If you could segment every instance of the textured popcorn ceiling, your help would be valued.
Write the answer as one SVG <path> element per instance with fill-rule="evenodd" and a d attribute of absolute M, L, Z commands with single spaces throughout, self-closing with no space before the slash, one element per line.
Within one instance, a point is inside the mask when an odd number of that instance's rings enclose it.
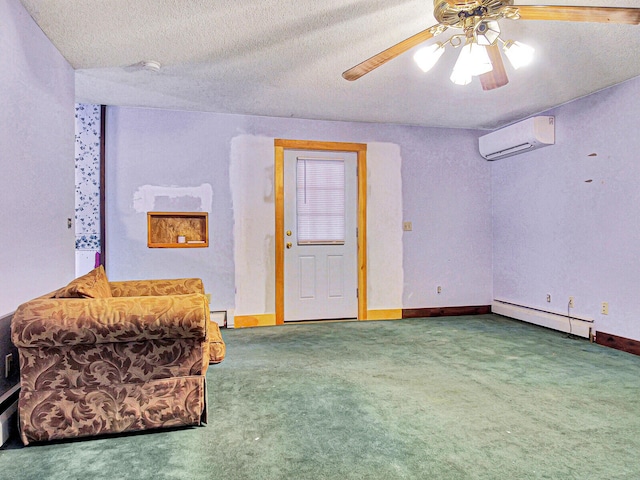
<path fill-rule="evenodd" d="M 530 21 L 500 21 L 504 38 L 522 41 L 536 48 L 536 60 L 531 66 L 516 71 L 505 65 L 511 82 L 505 87 L 484 93 L 477 78 L 468 86 L 455 86 L 448 78 L 459 51 L 449 48 L 432 71 L 424 75 L 414 63 L 410 51 L 354 82 L 343 80 L 341 72 L 386 48 L 436 23 L 431 0 L 259 0 L 20 0 L 41 28 L 76 70 L 76 95 L 79 102 L 302 118 L 391 123 L 469 128 L 494 128 L 640 75 L 640 26 Z M 640 0 L 575 0 L 536 2 L 515 0 L 517 5 L 541 4 L 640 7 Z M 157 74 L 138 67 L 144 60 L 157 60 L 164 66 Z M 439 40 L 448 38 L 450 29 Z"/>

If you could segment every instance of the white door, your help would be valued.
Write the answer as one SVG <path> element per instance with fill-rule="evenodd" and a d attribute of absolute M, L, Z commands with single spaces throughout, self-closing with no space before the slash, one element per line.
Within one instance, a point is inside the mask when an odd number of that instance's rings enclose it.
<path fill-rule="evenodd" d="M 284 158 L 284 216 L 285 226 L 284 297 L 284 321 L 342 318 L 357 318 L 358 305 L 357 288 L 357 154 L 345 152 L 305 151 L 286 150 Z"/>

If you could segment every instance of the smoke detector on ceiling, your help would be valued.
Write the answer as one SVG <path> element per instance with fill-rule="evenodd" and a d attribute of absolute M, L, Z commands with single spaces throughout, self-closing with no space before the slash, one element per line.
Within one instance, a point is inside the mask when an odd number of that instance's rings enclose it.
<path fill-rule="evenodd" d="M 142 64 L 143 69 L 153 72 L 159 72 L 161 67 L 161 66 L 160 62 L 151 60 L 152 61 L 143 61 Z"/>

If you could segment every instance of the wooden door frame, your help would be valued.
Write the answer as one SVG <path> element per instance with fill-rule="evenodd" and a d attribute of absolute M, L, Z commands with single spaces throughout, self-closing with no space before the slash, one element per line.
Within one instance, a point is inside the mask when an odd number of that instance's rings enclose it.
<path fill-rule="evenodd" d="M 275 157 L 274 189 L 275 193 L 275 217 L 276 221 L 275 230 L 275 244 L 276 272 L 275 291 L 276 325 L 284 325 L 284 246 L 285 242 L 284 215 L 284 150 L 303 150 L 349 152 L 355 152 L 357 156 L 357 257 L 358 283 L 358 320 L 367 320 L 367 278 L 366 237 L 366 204 L 367 172 L 366 157 L 367 145 L 358 143 L 331 142 L 281 139 L 274 139 Z"/>

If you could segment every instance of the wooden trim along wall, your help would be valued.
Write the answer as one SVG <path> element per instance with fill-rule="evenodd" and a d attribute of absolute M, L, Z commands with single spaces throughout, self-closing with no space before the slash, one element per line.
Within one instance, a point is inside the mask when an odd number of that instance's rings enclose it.
<path fill-rule="evenodd" d="M 491 306 L 459 306 L 457 307 L 443 307 L 411 309 L 384 309 L 368 310 L 366 320 L 397 320 L 411 318 L 417 318 L 470 315 L 477 315 L 491 313 Z M 276 314 L 259 314 L 257 315 L 234 316 L 234 328 L 241 328 L 263 326 L 277 325 Z M 345 320 L 321 320 L 318 322 L 339 322 Z M 312 322 L 290 322 L 293 323 L 314 323 Z"/>
<path fill-rule="evenodd" d="M 367 315 L 367 320 L 397 320 L 403 318 L 403 309 L 384 309 L 382 310 L 368 310 Z"/>
<path fill-rule="evenodd" d="M 100 140 L 99 187 L 99 203 L 100 225 L 100 264 L 106 268 L 106 189 L 106 167 L 105 163 L 106 157 L 106 114 L 107 110 L 105 105 L 100 105 Z"/>
<path fill-rule="evenodd" d="M 402 318 L 411 318 L 431 317 L 452 316 L 475 315 L 487 314 L 491 313 L 491 305 L 482 305 L 480 306 L 464 306 L 442 307 L 407 309 L 402 309 Z"/>
<path fill-rule="evenodd" d="M 367 277 L 366 236 L 366 192 L 367 186 L 366 155 L 367 145 L 358 143 L 330 142 L 299 140 L 274 139 L 275 159 L 274 184 L 276 216 L 275 235 L 276 281 L 275 322 L 278 326 L 284 323 L 284 166 L 284 149 L 299 150 L 316 150 L 353 152 L 357 153 L 358 185 L 358 260 L 358 320 L 367 320 Z"/>
<path fill-rule="evenodd" d="M 276 324 L 280 325 L 284 323 L 284 229 L 284 146 L 278 144 L 276 139 L 275 148 L 275 166 L 274 181 L 275 203 L 276 212 L 275 215 L 275 249 L 276 269 L 275 290 L 276 294 L 275 305 Z"/>
<path fill-rule="evenodd" d="M 596 333 L 596 343 L 601 345 L 619 350 L 636 355 L 640 355 L 640 341 L 614 335 L 598 331 Z"/>
<path fill-rule="evenodd" d="M 252 315 L 234 316 L 234 328 L 242 328 L 262 326 L 271 326 L 276 325 L 276 318 L 275 314 L 261 314 L 257 315 Z"/>
<path fill-rule="evenodd" d="M 366 150 L 366 145 L 359 145 L 360 148 L 356 150 L 357 154 L 358 170 L 358 228 L 358 239 L 357 237 L 358 250 L 358 320 L 368 320 L 367 301 L 367 249 L 366 245 L 367 233 L 367 173 Z"/>

